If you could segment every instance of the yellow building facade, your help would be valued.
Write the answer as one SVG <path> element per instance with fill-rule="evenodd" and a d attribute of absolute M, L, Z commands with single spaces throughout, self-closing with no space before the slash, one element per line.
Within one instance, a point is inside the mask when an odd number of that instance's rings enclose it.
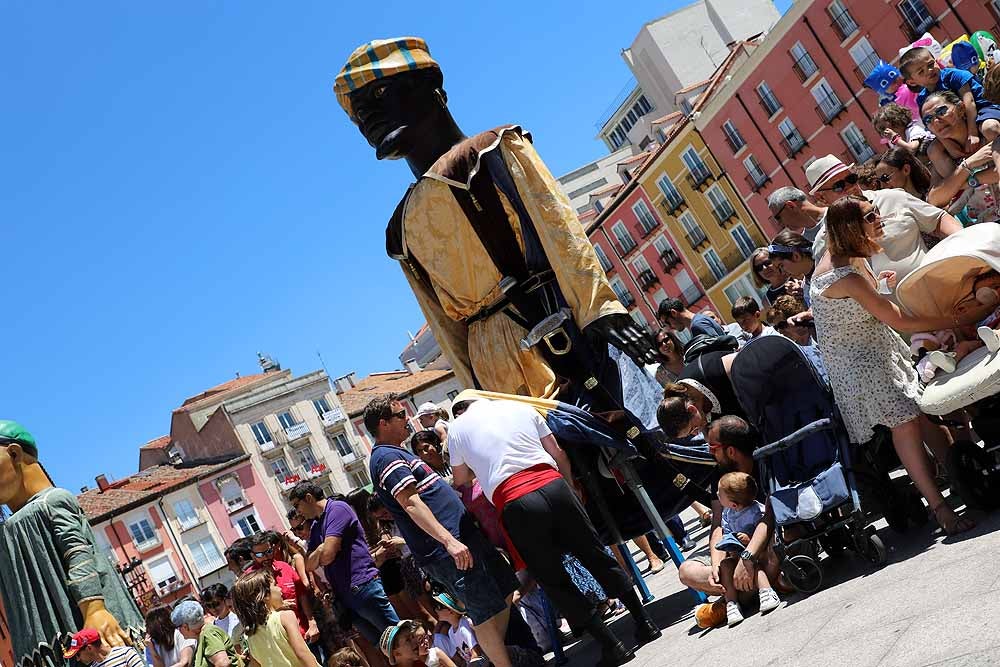
<path fill-rule="evenodd" d="M 677 249 L 696 274 L 703 289 L 723 319 L 730 321 L 732 304 L 741 296 L 748 295 L 760 299 L 760 294 L 753 283 L 749 258 L 755 248 L 766 245 L 765 235 L 691 122 L 685 119 L 670 129 L 664 145 L 638 175 L 639 185 L 656 207 L 658 213 L 677 242 Z"/>

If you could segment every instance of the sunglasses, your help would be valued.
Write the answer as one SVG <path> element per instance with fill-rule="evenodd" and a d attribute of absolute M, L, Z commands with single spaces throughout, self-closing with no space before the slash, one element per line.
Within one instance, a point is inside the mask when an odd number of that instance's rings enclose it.
<path fill-rule="evenodd" d="M 773 219 L 779 222 L 780 222 L 780 217 L 783 211 L 787 204 L 787 202 L 783 203 L 785 204 L 782 204 L 778 211 L 773 214 Z"/>
<path fill-rule="evenodd" d="M 269 547 L 266 551 L 253 551 L 252 553 L 254 557 L 258 558 L 262 558 L 269 555 L 273 554 L 273 547 Z"/>
<path fill-rule="evenodd" d="M 873 225 L 880 216 L 880 212 L 877 206 L 873 205 L 871 209 L 861 217 L 864 221 L 869 223 Z"/>
<path fill-rule="evenodd" d="M 935 121 L 943 117 L 949 110 L 948 106 L 943 105 L 934 108 L 929 114 L 922 116 L 922 120 L 925 126 L 928 126 Z"/>
<path fill-rule="evenodd" d="M 892 175 L 890 174 L 884 174 L 876 176 L 877 180 L 883 183 L 887 183 L 892 179 Z"/>
<path fill-rule="evenodd" d="M 767 259 L 759 263 L 755 263 L 753 266 L 753 269 L 758 272 L 766 269 L 772 266 L 773 262 L 769 259 Z"/>
<path fill-rule="evenodd" d="M 831 186 L 822 188 L 821 191 L 831 191 L 837 193 L 843 192 L 847 187 L 855 185 L 858 181 L 858 176 L 852 173 L 844 178 L 834 182 Z"/>
<path fill-rule="evenodd" d="M 297 532 L 307 527 L 308 526 L 307 522 L 303 521 L 297 525 L 291 527 L 292 532 Z"/>
<path fill-rule="evenodd" d="M 390 412 L 390 418 L 407 419 L 407 414 L 404 408 L 397 412 Z"/>

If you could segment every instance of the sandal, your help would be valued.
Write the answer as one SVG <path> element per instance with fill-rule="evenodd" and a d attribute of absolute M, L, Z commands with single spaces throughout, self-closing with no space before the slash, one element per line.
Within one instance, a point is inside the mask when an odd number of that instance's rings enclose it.
<path fill-rule="evenodd" d="M 948 506 L 946 501 L 942 501 L 939 505 L 935 507 L 931 510 L 936 522 L 938 523 L 947 536 L 953 536 L 970 530 L 976 527 L 975 521 L 966 517 L 959 516 Z M 939 513 L 942 509 L 947 510 L 951 515 L 951 519 L 943 521 Z"/>

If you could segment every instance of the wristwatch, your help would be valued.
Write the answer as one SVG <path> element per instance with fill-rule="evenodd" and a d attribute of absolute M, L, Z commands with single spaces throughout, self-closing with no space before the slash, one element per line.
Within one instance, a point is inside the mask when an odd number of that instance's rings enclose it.
<path fill-rule="evenodd" d="M 740 554 L 740 558 L 745 561 L 755 562 L 754 556 L 752 552 L 746 549 Z"/>
<path fill-rule="evenodd" d="M 967 182 L 970 188 L 975 188 L 979 186 L 980 182 L 974 173 L 967 178 Z"/>

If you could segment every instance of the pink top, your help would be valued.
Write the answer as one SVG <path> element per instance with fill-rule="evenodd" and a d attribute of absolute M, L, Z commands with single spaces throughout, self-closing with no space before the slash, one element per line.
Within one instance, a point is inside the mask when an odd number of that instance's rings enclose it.
<path fill-rule="evenodd" d="M 917 97 L 918 93 L 912 92 L 906 84 L 901 84 L 895 94 L 895 99 L 896 103 L 911 110 L 915 119 L 919 119 L 921 117 L 919 105 L 917 103 Z"/>

